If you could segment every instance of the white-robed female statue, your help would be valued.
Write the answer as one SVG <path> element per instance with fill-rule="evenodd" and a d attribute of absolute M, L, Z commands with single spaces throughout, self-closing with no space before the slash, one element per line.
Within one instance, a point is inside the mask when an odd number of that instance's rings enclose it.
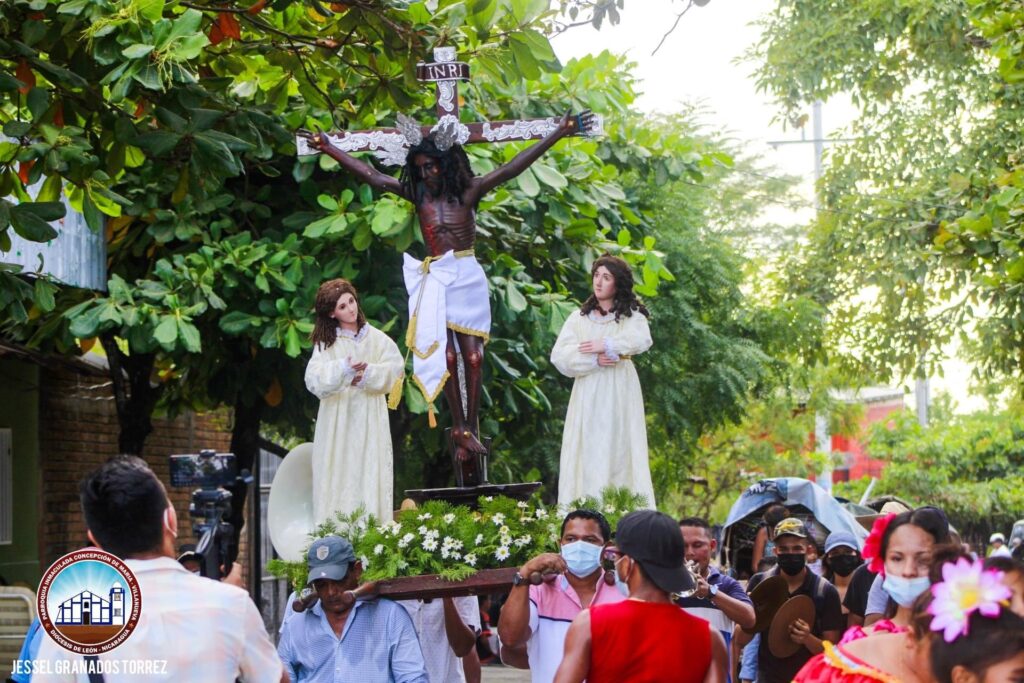
<path fill-rule="evenodd" d="M 306 387 L 320 399 L 313 444 L 313 506 L 316 525 L 333 518 L 336 512 L 351 513 L 361 505 L 381 520 L 391 521 L 393 512 L 393 455 L 385 393 L 392 389 L 400 391 L 405 363 L 396 345 L 387 335 L 368 324 L 358 302 L 357 292 L 351 283 L 343 279 L 333 279 L 322 284 L 317 293 L 315 305 L 316 322 L 312 337 L 314 349 L 305 374 Z"/>
<path fill-rule="evenodd" d="M 606 255 L 594 261 L 592 268 L 593 293 L 578 311 L 566 320 L 551 353 L 551 361 L 561 373 L 575 379 L 567 411 L 560 457 L 558 504 L 566 504 L 583 495 L 597 496 L 609 485 L 622 486 L 647 497 L 649 508 L 656 506 L 648 458 L 648 448 L 641 386 L 631 357 L 644 352 L 652 345 L 647 319 L 649 313 L 633 293 L 633 276 L 629 266 L 622 258 Z"/>

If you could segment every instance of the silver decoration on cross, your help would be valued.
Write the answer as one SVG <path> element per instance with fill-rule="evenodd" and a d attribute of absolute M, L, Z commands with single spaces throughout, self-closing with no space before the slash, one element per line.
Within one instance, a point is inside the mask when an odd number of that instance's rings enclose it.
<path fill-rule="evenodd" d="M 451 62 L 456 60 L 456 48 L 448 46 L 449 47 L 438 47 L 434 48 L 433 53 L 435 61 L 440 62 Z"/>
<path fill-rule="evenodd" d="M 484 123 L 481 134 L 489 142 L 501 141 L 513 139 L 527 139 L 537 136 L 543 137 L 557 128 L 560 120 L 555 118 L 528 121 L 520 120 L 510 123 L 493 126 L 489 123 Z"/>
<path fill-rule="evenodd" d="M 327 134 L 331 143 L 343 151 L 348 152 L 369 150 L 384 164 L 395 166 L 405 165 L 408 147 L 408 143 L 406 139 L 401 133 L 384 131 L 373 131 L 365 133 Z M 299 156 L 320 154 L 320 150 L 310 145 L 308 139 L 302 136 L 297 136 L 296 141 L 297 152 Z"/>
<path fill-rule="evenodd" d="M 431 136 L 437 148 L 441 151 L 446 151 L 455 143 L 463 145 L 468 141 L 470 134 L 468 127 L 463 124 L 454 116 L 450 114 L 447 114 L 440 118 L 437 124 L 431 128 Z"/>
<path fill-rule="evenodd" d="M 437 103 L 445 112 L 454 113 L 455 109 L 455 95 L 456 89 L 454 85 L 455 81 L 439 81 L 436 83 L 438 90 L 437 99 Z"/>
<path fill-rule="evenodd" d="M 420 125 L 416 120 L 400 112 L 397 116 L 397 121 L 396 126 L 410 146 L 415 146 L 422 142 L 423 137 Z"/>

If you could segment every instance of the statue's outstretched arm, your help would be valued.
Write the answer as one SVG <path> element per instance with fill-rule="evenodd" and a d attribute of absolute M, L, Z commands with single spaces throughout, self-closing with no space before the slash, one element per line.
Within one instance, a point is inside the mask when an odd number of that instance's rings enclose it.
<path fill-rule="evenodd" d="M 323 133 L 309 135 L 310 145 L 318 149 L 337 161 L 347 172 L 376 189 L 393 193 L 408 200 L 398 179 L 386 174 L 382 173 L 369 164 L 358 159 L 345 152 L 332 143 L 327 135 Z"/>
<path fill-rule="evenodd" d="M 560 139 L 581 129 L 588 131 L 593 120 L 593 115 L 588 111 L 577 116 L 567 113 L 559 123 L 557 128 L 535 144 L 525 149 L 517 155 L 509 162 L 480 178 L 477 185 L 480 197 L 499 185 L 519 175 Z"/>

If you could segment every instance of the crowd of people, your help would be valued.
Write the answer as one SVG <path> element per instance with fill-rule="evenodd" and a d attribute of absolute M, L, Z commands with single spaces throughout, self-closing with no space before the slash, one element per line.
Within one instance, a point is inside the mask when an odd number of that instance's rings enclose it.
<path fill-rule="evenodd" d="M 335 535 L 316 540 L 308 550 L 309 583 L 316 602 L 302 613 L 288 611 L 275 648 L 249 595 L 234 585 L 197 576 L 176 560 L 177 517 L 161 482 L 140 458 L 122 457 L 109 461 L 81 483 L 81 499 L 90 542 L 123 558 L 138 578 L 145 605 L 133 635 L 106 658 L 162 660 L 165 673 L 145 680 L 444 683 L 480 680 L 480 654 L 529 671 L 533 683 L 705 681 L 954 683 L 1024 681 L 1024 563 L 1003 553 L 980 559 L 965 551 L 941 509 L 926 507 L 880 515 L 863 545 L 847 530 L 831 533 L 820 549 L 806 523 L 782 508 L 769 508 L 758 552 L 759 571 L 744 584 L 715 565 L 717 541 L 708 521 L 691 516 L 678 521 L 650 509 L 622 516 L 614 532 L 598 510 L 573 510 L 563 520 L 558 551 L 538 554 L 518 569 L 508 594 L 496 599 L 496 630 L 474 597 L 402 601 L 359 598 L 362 568 L 349 541 Z M 60 673 L 56 666 L 39 680 L 117 683 L 131 677 Z M 65 660 L 79 657 L 46 638 L 37 639 L 36 659 Z M 482 626 L 497 634 L 493 647 L 480 639 Z M 768 608 L 773 593 L 786 602 Z"/>

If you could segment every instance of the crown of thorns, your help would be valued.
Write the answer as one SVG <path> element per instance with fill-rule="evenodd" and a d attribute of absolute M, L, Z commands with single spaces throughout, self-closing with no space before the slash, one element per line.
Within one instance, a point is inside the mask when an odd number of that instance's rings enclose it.
<path fill-rule="evenodd" d="M 461 123 L 454 115 L 446 114 L 430 129 L 430 138 L 439 151 L 448 151 L 455 143 L 464 144 L 469 139 L 470 133 L 468 127 Z M 424 138 L 420 124 L 414 119 L 399 112 L 397 119 L 397 128 L 405 139 L 409 147 L 414 147 L 422 142 Z"/>

